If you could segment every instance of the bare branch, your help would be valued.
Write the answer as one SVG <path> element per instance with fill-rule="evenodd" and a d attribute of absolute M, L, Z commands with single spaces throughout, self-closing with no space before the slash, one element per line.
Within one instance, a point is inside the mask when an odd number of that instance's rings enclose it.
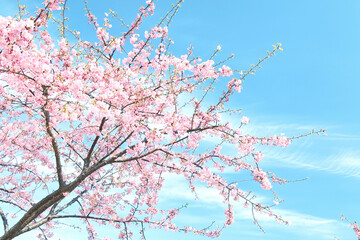
<path fill-rule="evenodd" d="M 92 144 L 88 153 L 88 154 L 84 160 L 84 169 L 88 168 L 90 164 L 90 159 L 95 147 L 97 143 L 100 138 L 100 135 L 96 136 Z M 99 127 L 99 132 L 101 132 L 103 128 L 105 121 L 106 123 L 106 119 L 107 118 L 103 117 Z"/>
<path fill-rule="evenodd" d="M 4 232 L 7 232 L 9 227 L 8 224 L 7 218 L 6 217 L 2 209 L 0 207 L 0 216 L 2 219 L 4 227 Z"/>
<path fill-rule="evenodd" d="M 36 222 L 36 223 L 28 225 L 28 227 L 23 232 L 31 231 L 31 230 L 35 229 L 52 220 L 58 214 L 65 209 L 70 206 L 74 203 L 77 202 L 80 197 L 84 195 L 87 191 L 85 189 L 84 191 L 74 198 L 69 202 L 55 211 L 55 209 L 57 205 L 57 203 L 54 204 L 49 213 L 48 216 L 47 216 L 41 220 Z"/>
<path fill-rule="evenodd" d="M 48 98 L 49 94 L 48 91 L 48 87 L 44 86 L 42 86 L 43 90 L 43 94 L 46 98 L 47 100 L 45 104 L 42 108 L 44 115 L 46 128 L 46 132 L 47 132 L 51 139 L 53 150 L 55 155 L 56 163 L 56 167 L 59 185 L 59 188 L 62 188 L 64 185 L 65 184 L 63 178 L 61 163 L 60 154 L 59 148 L 55 137 L 52 131 L 50 130 L 52 129 L 50 125 L 50 114 L 48 110 L 46 110 L 46 107 L 48 103 Z"/>
<path fill-rule="evenodd" d="M 62 13 L 62 26 L 61 33 L 63 38 L 65 38 L 66 37 L 65 32 L 65 19 L 66 21 L 65 14 L 67 0 L 65 0 L 63 4 Z"/>
<path fill-rule="evenodd" d="M 23 208 L 19 205 L 15 203 L 9 201 L 3 200 L 0 199 L 0 203 L 1 202 L 15 206 L 25 212 L 26 212 L 26 209 Z"/>
<path fill-rule="evenodd" d="M 131 137 L 134 132 L 133 130 L 126 138 L 115 147 L 114 147 L 112 151 L 111 151 L 99 160 L 102 161 L 104 160 L 112 154 L 118 149 Z"/>

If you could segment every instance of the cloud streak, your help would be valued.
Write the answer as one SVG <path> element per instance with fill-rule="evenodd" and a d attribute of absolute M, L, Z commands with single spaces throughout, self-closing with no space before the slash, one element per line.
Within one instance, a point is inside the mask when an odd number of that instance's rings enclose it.
<path fill-rule="evenodd" d="M 282 167 L 295 168 L 301 168 L 311 170 L 327 172 L 328 173 L 342 175 L 347 177 L 351 177 L 360 178 L 360 152 L 352 149 L 346 150 L 339 150 L 329 154 L 329 155 L 324 157 L 320 157 L 315 154 L 305 146 L 303 146 L 294 151 L 290 151 L 275 149 L 267 150 L 265 154 L 265 163 L 270 165 L 277 166 L 281 165 Z"/>

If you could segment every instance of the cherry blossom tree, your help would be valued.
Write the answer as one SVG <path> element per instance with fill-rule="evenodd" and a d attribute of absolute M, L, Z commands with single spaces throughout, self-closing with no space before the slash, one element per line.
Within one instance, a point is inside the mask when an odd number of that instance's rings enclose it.
<path fill-rule="evenodd" d="M 257 63 L 245 71 L 237 71 L 223 64 L 233 56 L 221 61 L 215 61 L 214 57 L 221 51 L 220 45 L 209 59 L 203 60 L 194 56 L 190 46 L 186 55 L 174 56 L 169 52 L 172 42 L 168 37 L 168 27 L 183 0 L 176 2 L 157 25 L 145 32 L 140 32 L 140 27 L 144 19 L 153 14 L 155 7 L 154 0 L 147 0 L 130 26 L 125 24 L 126 30 L 116 36 L 109 33 L 113 23 L 124 24 L 115 12 L 110 11 L 101 27 L 85 1 L 86 15 L 89 23 L 96 33 L 97 42 L 84 41 L 79 32 L 67 28 L 65 15 L 67 0 L 45 0 L 42 6 L 33 14 L 27 14 L 25 7 L 19 5 L 19 14 L 15 17 L 0 17 L 0 213 L 4 231 L 1 240 L 11 239 L 30 231 L 38 231 L 40 240 L 50 238 L 53 230 L 64 219 L 77 219 L 82 221 L 87 230 L 89 239 L 98 239 L 97 228 L 94 223 L 112 226 L 118 230 L 118 239 L 131 239 L 136 228 L 145 239 L 145 227 L 158 228 L 171 231 L 190 232 L 211 237 L 218 237 L 223 229 L 234 221 L 233 203 L 240 201 L 253 210 L 254 222 L 261 228 L 256 219 L 255 212 L 269 215 L 279 222 L 288 223 L 273 211 L 271 205 L 262 205 L 251 192 L 242 190 L 239 182 L 229 182 L 220 172 L 227 168 L 237 172 L 245 172 L 265 190 L 271 190 L 273 184 L 282 184 L 286 181 L 261 168 L 262 153 L 257 150 L 257 145 L 272 145 L 285 148 L 295 139 L 324 131 L 314 131 L 297 137 L 273 136 L 253 136 L 243 133 L 243 126 L 249 123 L 249 118 L 242 116 L 240 111 L 228 108 L 228 103 L 234 94 L 241 91 L 243 81 L 259 67 L 261 63 L 282 49 L 279 43 Z M 177 226 L 174 221 L 182 208 L 164 209 L 159 208 L 159 192 L 163 186 L 166 175 L 179 175 L 186 180 L 190 189 L 195 195 L 198 185 L 203 184 L 217 191 L 224 201 L 225 221 L 217 227 L 198 229 L 191 226 Z M 53 20 L 59 27 L 60 37 L 50 35 L 49 26 Z M 234 126 L 226 120 L 229 113 L 242 120 L 240 126 Z M 238 153 L 234 156 L 222 151 L 224 145 L 233 147 Z M 216 140 L 216 144 L 203 146 L 206 139 Z M 223 91 L 214 91 L 214 87 L 223 84 Z"/>

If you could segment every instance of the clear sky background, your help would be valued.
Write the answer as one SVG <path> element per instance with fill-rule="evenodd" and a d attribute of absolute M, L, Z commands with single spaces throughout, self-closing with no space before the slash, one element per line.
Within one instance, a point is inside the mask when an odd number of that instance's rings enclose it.
<path fill-rule="evenodd" d="M 244 83 L 242 93 L 233 98 L 233 107 L 242 108 L 244 114 L 251 120 L 245 131 L 260 136 L 269 136 L 284 133 L 288 136 L 310 132 L 313 129 L 327 128 L 328 137 L 314 136 L 297 140 L 288 148 L 262 148 L 265 155 L 262 165 L 263 169 L 269 170 L 286 179 L 293 180 L 309 177 L 308 180 L 275 187 L 275 191 L 284 202 L 274 209 L 292 222 L 291 226 L 280 225 L 272 220 L 259 216 L 260 223 L 267 233 L 262 233 L 253 223 L 248 211 L 237 207 L 235 223 L 225 230 L 219 239 L 224 240 L 240 239 L 247 240 L 263 239 L 276 240 L 296 240 L 355 239 L 353 232 L 346 222 L 340 220 L 341 213 L 353 220 L 360 220 L 360 84 L 359 61 L 360 51 L 360 0 L 305 0 L 299 1 L 277 0 L 185 0 L 169 29 L 169 34 L 175 43 L 171 51 L 176 55 L 185 54 L 188 46 L 193 44 L 195 54 L 205 60 L 218 45 L 222 45 L 222 55 L 225 59 L 230 53 L 235 53 L 235 59 L 227 63 L 231 67 L 246 71 L 251 64 L 256 64 L 259 58 L 265 56 L 267 50 L 272 50 L 272 45 L 279 42 L 283 44 L 284 51 L 266 61 L 254 76 L 248 77 Z M 161 199 L 162 206 L 177 206 L 183 203 L 189 203 L 189 207 L 179 216 L 178 223 L 192 223 L 198 226 L 206 226 L 214 220 L 220 224 L 224 219 L 222 205 L 213 193 L 205 190 L 199 201 L 193 201 L 193 197 L 181 183 L 181 179 L 170 178 Z M 140 1 L 110 0 L 95 1 L 89 0 L 89 5 L 101 20 L 104 16 L 104 12 L 110 8 L 117 11 L 128 23 L 135 17 Z M 69 17 L 78 22 L 75 26 L 83 36 L 93 39 L 94 34 L 89 30 L 82 9 L 82 0 L 68 0 L 70 9 Z M 148 231 L 148 239 L 205 239 L 191 234 L 165 233 L 161 231 Z M 155 15 L 150 21 L 145 21 L 145 27 L 152 27 L 166 11 L 170 9 L 172 1 L 158 0 Z M 0 0 L 0 15 L 13 15 L 17 10 L 16 0 Z M 55 233 L 59 239 L 74 239 L 75 233 L 69 230 Z M 268 194 L 259 188 L 255 188 L 258 196 L 266 201 L 272 201 Z M 33 8 L 39 1 L 28 1 L 23 2 Z M 235 178 L 234 174 L 228 173 L 228 178 Z M 244 189 L 248 189 L 252 186 L 244 184 Z M 86 235 L 76 238 L 86 239 Z"/>

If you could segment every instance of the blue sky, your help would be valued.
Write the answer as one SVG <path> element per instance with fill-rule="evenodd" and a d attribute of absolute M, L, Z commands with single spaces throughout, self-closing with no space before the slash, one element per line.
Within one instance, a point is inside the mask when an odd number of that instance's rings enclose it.
<path fill-rule="evenodd" d="M 360 80 L 359 66 L 360 46 L 360 2 L 355 0 L 334 1 L 330 0 L 306 0 L 298 1 L 276 0 L 269 1 L 261 0 L 246 1 L 242 0 L 186 0 L 169 28 L 169 34 L 175 43 L 171 51 L 178 56 L 185 53 L 188 46 L 193 44 L 195 54 L 205 59 L 210 56 L 217 45 L 221 45 L 224 58 L 234 52 L 236 58 L 226 64 L 245 71 L 277 43 L 282 42 L 284 50 L 264 63 L 254 76 L 248 77 L 244 83 L 242 93 L 233 98 L 233 107 L 242 108 L 243 114 L 252 119 L 245 131 L 261 136 L 269 136 L 284 133 L 288 136 L 309 132 L 313 129 L 326 128 L 328 136 L 313 136 L 296 141 L 288 148 L 264 148 L 265 158 L 261 166 L 288 180 L 310 177 L 308 180 L 281 186 L 276 186 L 275 191 L 285 201 L 275 209 L 293 222 L 291 226 L 280 225 L 272 220 L 259 217 L 261 223 L 267 233 L 263 235 L 252 222 L 248 212 L 238 207 L 235 224 L 224 230 L 220 240 L 241 239 L 245 240 L 262 239 L 279 240 L 306 239 L 355 239 L 352 229 L 348 228 L 348 224 L 340 221 L 340 213 L 353 220 L 360 220 L 360 128 Z M 179 218 L 179 222 L 192 222 L 196 225 L 205 226 L 213 220 L 223 219 L 223 209 L 214 193 L 204 191 L 204 196 L 196 203 L 183 187 L 180 179 L 170 177 L 160 203 L 167 206 L 188 202 L 189 206 Z M 89 5 L 101 20 L 108 8 L 118 11 L 128 23 L 135 15 L 140 1 L 99 1 L 89 0 Z M 204 239 L 198 236 L 169 233 L 158 231 L 149 231 L 148 239 Z M 145 26 L 152 27 L 165 12 L 170 9 L 171 1 L 158 0 L 155 15 L 150 21 L 145 22 Z M 1 0 L 0 15 L 13 15 L 16 10 L 16 0 Z M 86 20 L 80 12 L 83 5 L 72 5 L 76 0 L 68 0 L 71 9 L 70 18 Z M 268 194 L 258 189 L 257 195 L 265 201 L 270 200 Z M 87 36 L 86 24 L 75 25 L 82 34 Z M 56 235 L 61 239 L 72 239 L 59 231 Z M 23 1 L 32 8 L 39 1 Z M 229 178 L 233 177 L 231 173 L 227 173 Z"/>

